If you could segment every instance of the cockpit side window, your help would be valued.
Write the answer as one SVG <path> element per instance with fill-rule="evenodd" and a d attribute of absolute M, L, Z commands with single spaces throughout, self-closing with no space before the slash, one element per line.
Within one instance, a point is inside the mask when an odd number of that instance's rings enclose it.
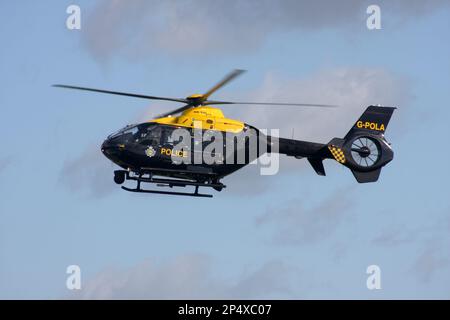
<path fill-rule="evenodd" d="M 123 135 L 128 134 L 134 135 L 138 132 L 138 128 L 137 126 L 133 126 L 135 127 L 132 127 L 128 129 L 124 130 L 122 134 L 125 134 Z"/>
<path fill-rule="evenodd" d="M 135 134 L 135 142 L 143 145 L 172 144 L 174 143 L 173 139 L 172 134 L 176 127 L 162 125 L 148 124 L 138 125 L 139 130 Z"/>
<path fill-rule="evenodd" d="M 162 131 L 160 126 L 147 126 L 143 128 L 139 132 L 136 139 L 139 143 L 146 145 L 155 145 L 159 144 L 161 139 Z"/>

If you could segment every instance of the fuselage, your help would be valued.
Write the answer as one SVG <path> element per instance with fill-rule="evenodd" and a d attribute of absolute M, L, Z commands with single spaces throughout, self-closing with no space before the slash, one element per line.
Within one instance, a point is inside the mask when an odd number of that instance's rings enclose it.
<path fill-rule="evenodd" d="M 250 163 L 266 152 L 276 152 L 290 156 L 301 157 L 308 157 L 317 154 L 325 145 L 317 143 L 288 139 L 275 139 L 264 134 L 255 127 L 236 120 L 225 118 L 221 110 L 210 107 L 197 107 L 186 111 L 180 116 L 155 119 L 148 122 L 128 126 L 109 136 L 102 145 L 101 149 L 105 156 L 124 169 L 135 172 L 151 172 L 159 175 L 200 180 L 212 176 L 219 179 L 241 168 Z"/>
<path fill-rule="evenodd" d="M 241 132 L 235 133 L 217 131 L 211 134 L 210 130 L 195 130 L 151 122 L 147 122 L 127 127 L 117 133 L 110 136 L 102 143 L 101 150 L 105 156 L 124 169 L 136 172 L 145 171 L 160 172 L 167 176 L 179 176 L 178 172 L 191 172 L 199 175 L 206 174 L 215 174 L 219 179 L 239 169 L 253 161 L 267 151 L 267 137 L 254 127 L 246 126 Z M 177 129 L 186 132 L 184 141 L 171 139 Z M 184 173 L 180 176 L 187 176 Z"/>
<path fill-rule="evenodd" d="M 266 144 L 265 137 L 255 128 L 239 121 L 225 118 L 221 110 L 210 107 L 199 107 L 185 111 L 181 116 L 156 119 L 147 122 L 128 126 L 109 136 L 102 145 L 101 149 L 105 156 L 124 169 L 136 172 L 149 171 L 163 175 L 176 177 L 197 178 L 204 176 L 211 175 L 221 178 L 243 167 L 260 156 L 259 147 L 254 145 L 250 146 L 248 141 L 259 141 Z M 215 142 L 216 147 L 212 148 L 211 142 Z M 244 157 L 239 156 L 243 153 Z"/>

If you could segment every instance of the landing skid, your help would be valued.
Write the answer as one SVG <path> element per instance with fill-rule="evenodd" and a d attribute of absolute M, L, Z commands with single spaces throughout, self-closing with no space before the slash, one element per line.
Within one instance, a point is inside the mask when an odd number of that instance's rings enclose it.
<path fill-rule="evenodd" d="M 136 188 L 130 188 L 123 186 L 121 188 L 126 191 L 140 193 L 145 193 L 162 194 L 184 196 L 213 198 L 213 195 L 199 193 L 199 187 L 209 187 L 219 191 L 226 187 L 225 185 L 219 182 L 214 182 L 208 181 L 204 182 L 178 179 L 174 179 L 154 178 L 151 172 L 142 173 L 138 175 L 131 175 L 130 172 L 123 170 L 118 170 L 114 172 L 115 175 L 114 179 L 116 183 L 120 184 L 127 180 L 133 180 L 137 182 Z M 195 190 L 191 193 L 187 192 L 163 191 L 157 190 L 147 190 L 141 188 L 141 182 L 155 184 L 159 187 L 170 187 L 168 188 L 179 187 L 194 186 Z"/>
<path fill-rule="evenodd" d="M 199 194 L 196 186 L 196 191 L 193 193 L 176 192 L 168 191 L 151 190 L 137 189 L 133 189 L 122 186 L 121 188 L 124 190 L 131 192 L 142 193 L 164 194 L 171 195 L 183 196 L 200 197 L 212 198 L 214 196 L 211 194 Z"/>

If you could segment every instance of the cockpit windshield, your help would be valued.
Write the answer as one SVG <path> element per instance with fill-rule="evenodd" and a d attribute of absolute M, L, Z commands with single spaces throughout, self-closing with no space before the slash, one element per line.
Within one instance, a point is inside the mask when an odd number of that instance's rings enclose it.
<path fill-rule="evenodd" d="M 138 125 L 127 125 L 127 126 L 123 128 L 108 136 L 108 139 L 112 139 L 125 134 L 130 133 L 134 135 L 138 131 L 137 126 Z"/>
<path fill-rule="evenodd" d="M 123 128 L 115 133 L 110 135 L 108 138 L 111 139 L 119 138 L 125 142 L 130 142 L 137 143 L 145 145 L 154 145 L 168 143 L 173 143 L 171 134 L 175 129 L 174 127 L 158 125 L 154 123 L 144 123 L 136 125 L 129 125 Z"/>

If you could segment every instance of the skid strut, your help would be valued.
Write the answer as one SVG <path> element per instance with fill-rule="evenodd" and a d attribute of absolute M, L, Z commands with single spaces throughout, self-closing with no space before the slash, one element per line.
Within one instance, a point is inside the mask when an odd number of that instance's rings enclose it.
<path fill-rule="evenodd" d="M 185 196 L 200 197 L 205 197 L 212 198 L 213 194 L 205 194 L 199 193 L 199 187 L 209 187 L 219 191 L 226 187 L 225 185 L 219 182 L 213 182 L 209 180 L 205 182 L 179 179 L 159 178 L 154 178 L 152 172 L 144 173 L 140 173 L 137 175 L 131 175 L 130 172 L 123 170 L 118 170 L 114 172 L 115 176 L 115 181 L 133 180 L 137 182 L 136 188 L 130 188 L 123 186 L 121 188 L 126 191 L 140 193 L 146 193 L 161 194 Z M 171 188 L 176 187 L 181 187 L 194 186 L 195 189 L 193 193 L 185 192 L 166 191 L 158 190 L 150 190 L 142 189 L 141 182 L 155 184 L 159 187 L 167 187 Z M 116 179 L 116 177 L 121 177 L 122 175 L 125 179 Z M 143 175 L 149 175 L 147 177 Z"/>

